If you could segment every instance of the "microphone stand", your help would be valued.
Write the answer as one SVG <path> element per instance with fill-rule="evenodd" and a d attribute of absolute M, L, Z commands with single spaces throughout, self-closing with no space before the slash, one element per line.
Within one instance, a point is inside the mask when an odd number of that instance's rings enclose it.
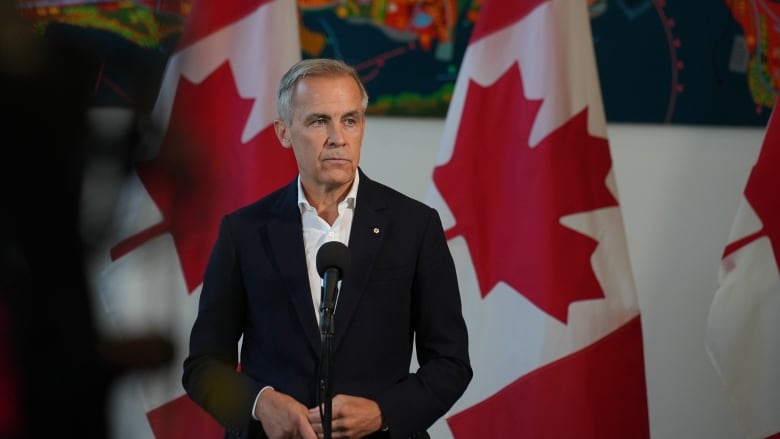
<path fill-rule="evenodd" d="M 327 292 L 323 291 L 324 293 L 320 308 L 321 313 L 320 326 L 321 336 L 320 383 L 320 412 L 323 425 L 323 429 L 324 439 L 331 439 L 332 425 L 332 406 L 333 388 L 332 381 L 333 359 L 333 342 L 334 326 L 333 317 L 335 305 L 335 301 L 329 302 Z M 331 297 L 337 297 L 338 287 L 334 285 L 334 293 Z"/>

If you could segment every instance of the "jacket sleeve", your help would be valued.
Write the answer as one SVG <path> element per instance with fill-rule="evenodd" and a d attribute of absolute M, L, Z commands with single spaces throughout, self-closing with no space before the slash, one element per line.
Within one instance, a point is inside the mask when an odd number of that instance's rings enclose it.
<path fill-rule="evenodd" d="M 240 275 L 240 268 L 234 238 L 231 232 L 229 217 L 224 217 L 220 225 L 217 241 L 213 249 L 205 272 L 197 316 L 190 335 L 189 356 L 184 360 L 182 383 L 190 398 L 206 411 L 233 435 L 242 436 L 251 429 L 256 429 L 259 425 L 251 416 L 255 398 L 263 385 L 238 371 L 238 343 L 245 327 L 244 319 L 245 295 Z"/>

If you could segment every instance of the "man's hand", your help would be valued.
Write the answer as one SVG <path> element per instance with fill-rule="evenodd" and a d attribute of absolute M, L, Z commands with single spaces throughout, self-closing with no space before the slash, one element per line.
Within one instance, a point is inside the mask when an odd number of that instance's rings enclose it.
<path fill-rule="evenodd" d="M 382 416 L 379 406 L 375 401 L 365 398 L 343 395 L 336 395 L 332 401 L 332 422 L 331 437 L 335 439 L 355 439 L 363 437 L 378 430 L 382 427 Z M 308 410 L 308 419 L 317 435 L 320 439 L 324 438 L 323 426 L 319 407 Z"/>
<path fill-rule="evenodd" d="M 307 408 L 289 396 L 269 388 L 262 393 L 255 408 L 255 417 L 261 421 L 264 431 L 270 439 L 316 439 L 317 435 L 309 421 Z"/>

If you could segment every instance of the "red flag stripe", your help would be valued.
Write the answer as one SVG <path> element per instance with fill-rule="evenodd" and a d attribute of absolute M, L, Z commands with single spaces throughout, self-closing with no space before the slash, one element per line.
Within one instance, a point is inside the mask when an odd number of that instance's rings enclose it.
<path fill-rule="evenodd" d="M 553 438 L 570 437 L 602 439 L 619 438 L 649 438 L 649 424 L 647 413 L 641 321 L 638 316 L 590 346 L 521 377 L 490 398 L 447 419 L 456 439 L 492 437 L 499 438 Z"/>
<path fill-rule="evenodd" d="M 147 412 L 147 417 L 156 439 L 162 439 L 221 438 L 225 430 L 187 396 L 184 395 Z"/>
<path fill-rule="evenodd" d="M 17 437 L 21 428 L 21 399 L 22 391 L 20 383 L 21 378 L 18 361 L 11 336 L 13 332 L 11 317 L 8 311 L 9 308 L 4 301 L 0 301 L 0 437 Z M 6 291 L 2 291 L 0 297 L 5 297 Z"/>
<path fill-rule="evenodd" d="M 230 7 L 226 7 L 224 3 L 219 1 L 205 0 L 193 0 L 190 13 L 187 18 L 188 22 L 183 31 L 178 44 L 178 51 L 188 46 L 214 32 L 244 17 L 264 4 L 269 3 L 274 0 L 246 0 L 230 2 Z"/>
<path fill-rule="evenodd" d="M 470 45 L 488 35 L 514 24 L 525 16 L 531 11 L 548 0 L 531 0 L 527 1 L 505 0 L 497 0 L 491 1 L 487 0 L 481 5 L 480 16 L 473 30 L 470 38 Z"/>

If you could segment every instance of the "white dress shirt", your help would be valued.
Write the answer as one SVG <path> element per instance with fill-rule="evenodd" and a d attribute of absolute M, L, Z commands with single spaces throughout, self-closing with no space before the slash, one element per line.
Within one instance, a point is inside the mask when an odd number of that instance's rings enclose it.
<path fill-rule="evenodd" d="M 359 176 L 357 171 L 352 186 L 345 199 L 338 204 L 338 216 L 332 226 L 318 215 L 316 209 L 310 205 L 304 194 L 300 179 L 298 177 L 298 202 L 301 213 L 303 232 L 303 236 L 312 300 L 318 323 L 320 319 L 321 290 L 322 280 L 317 270 L 316 259 L 319 248 L 326 242 L 339 241 L 348 246 L 350 231 L 354 214 Z"/>

